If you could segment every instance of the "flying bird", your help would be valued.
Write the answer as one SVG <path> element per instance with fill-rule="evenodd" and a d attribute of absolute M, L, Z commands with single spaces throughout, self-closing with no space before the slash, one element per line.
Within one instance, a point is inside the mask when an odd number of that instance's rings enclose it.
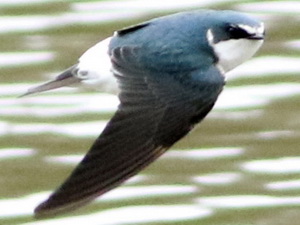
<path fill-rule="evenodd" d="M 37 217 L 49 216 L 69 211 L 85 204 L 116 187 L 154 161 L 176 142 L 187 134 L 208 114 L 213 107 L 225 83 L 225 74 L 254 55 L 261 46 L 263 42 L 265 32 L 263 23 L 248 15 L 233 11 L 195 10 L 195 11 L 183 12 L 153 19 L 149 21 L 116 31 L 113 36 L 106 39 L 93 46 L 82 55 L 77 63 L 49 82 L 29 89 L 25 95 L 46 91 L 55 88 L 77 84 L 96 86 L 118 90 L 118 96 L 120 103 L 117 110 L 100 135 L 95 141 L 83 159 L 66 180 L 49 198 L 34 210 Z"/>

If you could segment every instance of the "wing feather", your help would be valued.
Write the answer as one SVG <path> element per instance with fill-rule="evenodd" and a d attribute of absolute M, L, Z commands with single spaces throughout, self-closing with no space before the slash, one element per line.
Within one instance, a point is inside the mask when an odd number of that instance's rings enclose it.
<path fill-rule="evenodd" d="M 163 73 L 154 74 L 139 65 L 135 59 L 139 49 L 135 47 L 114 48 L 111 54 L 113 69 L 118 80 L 121 91 L 119 97 L 121 102 L 116 113 L 109 122 L 103 132 L 96 140 L 82 161 L 62 185 L 43 203 L 37 207 L 35 212 L 37 216 L 47 216 L 67 211 L 80 206 L 92 200 L 98 196 L 110 190 L 137 173 L 165 152 L 168 148 L 185 135 L 193 128 L 194 124 L 204 118 L 213 106 L 223 86 L 221 82 L 213 84 L 204 80 L 201 84 L 187 86 L 187 82 L 178 79 L 172 74 Z M 215 70 L 208 72 L 215 76 L 222 76 Z M 186 76 L 196 72 L 187 71 Z"/>

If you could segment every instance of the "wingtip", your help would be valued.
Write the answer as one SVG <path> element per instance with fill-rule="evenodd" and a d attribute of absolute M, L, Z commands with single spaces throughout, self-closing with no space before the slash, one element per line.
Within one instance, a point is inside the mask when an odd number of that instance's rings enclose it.
<path fill-rule="evenodd" d="M 50 196 L 47 200 L 39 204 L 34 210 L 34 218 L 39 219 L 49 218 L 54 217 L 61 216 L 64 214 L 69 213 L 84 205 L 88 202 L 95 198 L 89 199 L 90 198 L 86 199 L 80 201 L 72 202 L 63 201 L 62 199 L 58 201 L 54 200 Z"/>
<path fill-rule="evenodd" d="M 18 96 L 17 98 L 21 98 L 26 97 L 30 95 L 39 93 L 43 91 L 44 90 L 39 90 L 41 86 L 43 86 L 44 85 L 40 85 L 40 86 L 32 87 L 28 89 L 25 93 Z"/>
<path fill-rule="evenodd" d="M 40 204 L 34 209 L 34 218 L 39 219 L 45 218 L 46 217 L 50 217 L 51 215 L 50 216 L 48 212 L 47 214 L 47 210 L 43 209 L 45 208 L 44 205 L 45 207 L 45 202 L 44 202 Z"/>
<path fill-rule="evenodd" d="M 65 213 L 65 210 L 59 207 L 50 207 L 52 206 L 48 204 L 48 201 L 45 201 L 40 204 L 34 209 L 34 218 L 37 219 L 41 219 L 48 218 L 56 216 L 63 214 L 64 211 Z"/>
<path fill-rule="evenodd" d="M 18 98 L 22 98 L 30 95 L 33 94 L 32 92 L 28 91 L 26 92 L 25 93 L 18 96 L 16 97 Z"/>

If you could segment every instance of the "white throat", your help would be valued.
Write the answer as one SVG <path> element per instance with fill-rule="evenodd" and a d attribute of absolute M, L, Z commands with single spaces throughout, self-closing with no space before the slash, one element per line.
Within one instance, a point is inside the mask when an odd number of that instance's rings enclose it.
<path fill-rule="evenodd" d="M 215 53 L 218 58 L 218 62 L 217 65 L 222 72 L 227 72 L 231 70 L 244 62 L 253 56 L 261 46 L 263 42 L 263 40 L 241 39 L 232 39 L 224 41 L 218 42 L 217 44 L 213 43 L 213 36 L 211 30 L 209 30 L 207 34 L 207 38 Z"/>

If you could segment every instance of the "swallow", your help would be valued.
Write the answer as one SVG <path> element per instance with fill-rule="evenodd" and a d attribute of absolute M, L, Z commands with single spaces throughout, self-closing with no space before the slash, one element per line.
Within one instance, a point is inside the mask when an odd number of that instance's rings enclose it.
<path fill-rule="evenodd" d="M 172 145 L 189 133 L 212 109 L 225 84 L 225 74 L 253 56 L 263 44 L 265 31 L 263 23 L 248 15 L 233 11 L 197 10 L 178 13 L 158 18 L 116 31 L 113 36 L 105 39 L 89 49 L 80 58 L 78 63 L 68 69 L 51 81 L 36 87 L 30 88 L 24 96 L 70 85 L 87 85 L 101 88 L 106 91 L 116 90 L 120 101 L 118 108 L 100 135 L 95 141 L 83 159 L 61 186 L 45 201 L 35 209 L 35 216 L 40 217 L 51 216 L 72 210 L 86 204 L 117 186 L 143 169 L 169 149 Z"/>

